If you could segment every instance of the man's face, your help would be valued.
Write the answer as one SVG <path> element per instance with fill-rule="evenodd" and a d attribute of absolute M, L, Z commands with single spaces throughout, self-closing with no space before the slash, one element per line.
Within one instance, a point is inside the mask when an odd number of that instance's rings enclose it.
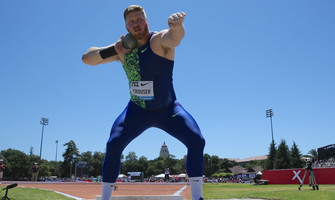
<path fill-rule="evenodd" d="M 138 40 L 141 39 L 145 39 L 149 32 L 148 27 L 148 23 L 146 18 L 143 13 L 139 11 L 135 11 L 128 14 L 126 18 L 126 27 L 131 36 Z"/>

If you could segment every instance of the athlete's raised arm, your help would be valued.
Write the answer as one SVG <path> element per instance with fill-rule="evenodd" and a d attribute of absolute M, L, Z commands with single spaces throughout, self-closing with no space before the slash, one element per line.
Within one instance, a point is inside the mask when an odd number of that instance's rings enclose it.
<path fill-rule="evenodd" d="M 161 44 L 166 47 L 171 48 L 173 48 L 179 45 L 185 34 L 185 31 L 183 23 L 184 19 L 186 15 L 184 12 L 179 12 L 171 15 L 168 20 L 169 29 L 161 31 L 159 34 L 161 34 Z"/>

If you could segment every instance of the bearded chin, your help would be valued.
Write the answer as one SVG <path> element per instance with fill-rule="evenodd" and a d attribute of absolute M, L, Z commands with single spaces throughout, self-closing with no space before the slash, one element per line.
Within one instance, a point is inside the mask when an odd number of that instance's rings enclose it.
<path fill-rule="evenodd" d="M 144 28 L 144 31 L 139 33 L 133 34 L 128 30 L 128 31 L 132 37 L 138 40 L 146 39 L 145 38 L 146 36 L 149 30 L 148 31 L 148 27 L 147 24 Z"/>

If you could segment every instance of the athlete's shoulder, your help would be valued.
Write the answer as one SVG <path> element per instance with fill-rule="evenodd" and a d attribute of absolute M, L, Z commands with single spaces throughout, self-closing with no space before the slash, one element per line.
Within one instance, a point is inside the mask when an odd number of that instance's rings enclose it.
<path fill-rule="evenodd" d="M 162 57 L 170 60 L 174 60 L 174 47 L 169 47 L 165 45 L 164 44 L 163 40 L 164 36 L 168 31 L 169 30 L 164 30 L 157 32 L 153 32 L 153 33 L 150 40 L 150 45 L 153 52 L 158 55 Z"/>
<path fill-rule="evenodd" d="M 163 36 L 161 35 L 163 35 L 169 30 L 165 29 L 167 30 L 155 31 L 151 32 L 152 39 L 153 38 L 158 38 Z"/>
<path fill-rule="evenodd" d="M 161 41 L 161 32 L 156 31 L 152 31 L 151 33 L 150 31 L 150 46 L 155 48 L 156 45 L 160 45 Z"/>
<path fill-rule="evenodd" d="M 151 31 L 153 32 L 150 32 L 150 41 L 151 41 L 159 39 L 159 32 L 155 31 Z"/>
<path fill-rule="evenodd" d="M 152 32 L 151 41 L 150 39 L 151 46 L 154 42 L 154 44 L 159 45 L 166 46 L 163 44 L 164 36 L 165 35 L 168 33 L 168 30 L 166 29 L 161 31 Z"/>

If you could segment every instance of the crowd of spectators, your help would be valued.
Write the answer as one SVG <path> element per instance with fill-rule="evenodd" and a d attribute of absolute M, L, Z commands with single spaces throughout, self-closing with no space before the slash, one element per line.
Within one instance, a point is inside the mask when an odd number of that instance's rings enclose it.
<path fill-rule="evenodd" d="M 322 160 L 313 162 L 312 167 L 313 168 L 331 168 L 335 167 L 335 158 L 334 157 L 327 160 Z"/>

